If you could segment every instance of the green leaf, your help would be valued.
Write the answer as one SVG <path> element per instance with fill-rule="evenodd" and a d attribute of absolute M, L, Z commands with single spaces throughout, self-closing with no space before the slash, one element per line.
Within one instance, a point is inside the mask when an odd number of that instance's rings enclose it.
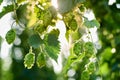
<path fill-rule="evenodd" d="M 58 48 L 56 48 L 52 46 L 46 46 L 45 49 L 48 55 L 57 62 L 58 55 L 60 51 L 59 47 L 57 45 L 56 47 Z"/>
<path fill-rule="evenodd" d="M 29 53 L 25 55 L 24 62 L 25 67 L 28 67 L 26 68 L 31 69 L 34 64 L 35 60 L 35 54 L 31 52 L 29 52 Z"/>
<path fill-rule="evenodd" d="M 90 76 L 89 71 L 85 70 L 84 70 L 81 75 L 81 80 L 89 80 Z"/>
<path fill-rule="evenodd" d="M 38 67 L 43 68 L 41 67 L 45 66 L 45 62 L 46 64 L 45 60 L 44 55 L 43 53 L 39 53 L 37 57 L 37 63 Z"/>
<path fill-rule="evenodd" d="M 98 29 L 100 26 L 100 25 L 98 21 L 96 20 L 92 20 L 91 23 L 92 26 L 96 26 Z"/>
<path fill-rule="evenodd" d="M 16 35 L 16 33 L 14 29 L 12 29 L 8 31 L 5 37 L 8 44 L 10 44 L 14 42 Z"/>
<path fill-rule="evenodd" d="M 6 14 L 13 11 L 14 10 L 14 6 L 12 5 L 8 5 L 4 7 L 3 7 L 2 11 L 0 13 L 0 18 L 4 16 Z"/>
<path fill-rule="evenodd" d="M 29 45 L 35 48 L 41 47 L 39 46 L 44 43 L 43 42 L 43 41 L 39 35 L 40 34 L 34 34 L 30 36 L 28 40 Z"/>
<path fill-rule="evenodd" d="M 0 0 L 0 6 L 1 4 L 3 1 L 4 0 Z"/>
<path fill-rule="evenodd" d="M 47 53 L 50 57 L 56 61 L 57 61 L 58 56 L 60 49 L 60 45 L 59 44 L 60 42 L 58 40 L 59 32 L 58 28 L 57 30 L 53 29 L 55 30 L 52 30 L 49 34 L 45 35 L 44 39 L 45 45 L 45 49 Z"/>
<path fill-rule="evenodd" d="M 97 20 L 93 20 L 89 21 L 88 19 L 85 19 L 84 25 L 89 28 L 91 28 L 95 27 L 99 28 L 100 26 L 99 22 Z"/>
<path fill-rule="evenodd" d="M 46 41 L 47 45 L 55 47 L 57 47 L 59 44 L 58 38 L 59 34 L 59 30 L 57 29 L 53 29 L 52 31 L 45 36 L 44 40 Z"/>
<path fill-rule="evenodd" d="M 27 16 L 26 16 L 27 14 L 29 15 L 27 11 L 28 11 L 27 5 L 28 6 L 28 4 L 26 3 L 25 4 L 20 4 L 17 8 L 16 10 L 16 15 L 14 14 L 14 16 L 13 17 L 15 20 L 18 20 L 20 23 L 27 24 L 28 21 L 27 20 L 29 20 L 27 19 Z M 17 6 L 17 5 L 16 5 Z M 17 17 L 16 17 L 17 16 Z M 17 18 L 17 19 L 16 19 Z"/>

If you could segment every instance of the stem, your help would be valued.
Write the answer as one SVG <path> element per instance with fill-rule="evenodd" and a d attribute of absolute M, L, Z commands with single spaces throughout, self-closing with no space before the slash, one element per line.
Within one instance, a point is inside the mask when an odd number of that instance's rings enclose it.
<path fill-rule="evenodd" d="M 16 21 L 13 21 L 11 25 L 11 30 L 12 28 L 12 27 Z"/>
<path fill-rule="evenodd" d="M 30 46 L 30 48 L 29 52 L 32 53 L 32 46 Z"/>
<path fill-rule="evenodd" d="M 18 20 L 16 12 L 16 8 L 17 8 L 16 4 L 16 0 L 13 0 L 14 9 L 14 13 L 15 17 L 17 23 L 18 21 Z"/>

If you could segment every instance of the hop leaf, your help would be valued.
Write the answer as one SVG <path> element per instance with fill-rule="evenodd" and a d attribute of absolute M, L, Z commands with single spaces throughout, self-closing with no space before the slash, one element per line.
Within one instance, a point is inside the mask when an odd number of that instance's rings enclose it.
<path fill-rule="evenodd" d="M 35 60 L 35 54 L 31 52 L 30 52 L 27 54 L 26 55 L 24 59 L 24 63 L 25 67 L 28 67 L 26 68 L 31 69 L 34 64 Z"/>
<path fill-rule="evenodd" d="M 46 44 L 50 46 L 57 47 L 59 44 L 58 38 L 59 34 L 59 30 L 58 29 L 54 30 L 56 29 L 53 30 L 48 34 L 45 36 L 44 40 Z"/>
<path fill-rule="evenodd" d="M 8 31 L 5 37 L 8 44 L 10 44 L 14 42 L 16 35 L 15 31 L 16 30 L 12 29 Z"/>
<path fill-rule="evenodd" d="M 49 34 L 45 35 L 44 40 L 46 47 L 45 45 L 45 49 L 48 55 L 53 59 L 57 61 L 57 60 L 58 54 L 57 56 L 58 52 L 59 54 L 60 48 L 59 42 L 60 43 L 58 40 L 59 30 L 57 29 L 58 30 L 54 30 L 56 29 L 52 30 Z"/>
<path fill-rule="evenodd" d="M 43 53 L 39 53 L 37 57 L 37 64 L 39 68 L 40 66 L 40 68 L 44 66 L 45 66 L 45 61 L 44 54 Z"/>
<path fill-rule="evenodd" d="M 43 42 L 43 41 L 38 34 L 34 34 L 31 36 L 30 37 L 28 40 L 29 45 L 35 48 L 38 48 Z"/>
<path fill-rule="evenodd" d="M 57 61 L 58 56 L 60 49 L 57 45 L 56 48 L 51 46 L 46 46 L 45 49 L 47 53 L 50 57 L 56 61 Z"/>
<path fill-rule="evenodd" d="M 97 20 L 93 20 L 89 21 L 88 19 L 85 19 L 84 25 L 89 28 L 91 28 L 95 27 L 99 28 L 100 26 L 99 22 Z"/>
<path fill-rule="evenodd" d="M 10 12 L 14 11 L 14 5 L 12 4 L 13 5 L 8 5 L 4 7 L 3 8 L 1 12 L 0 13 L 0 18 L 4 16 L 6 14 Z"/>
<path fill-rule="evenodd" d="M 81 75 L 81 80 L 89 80 L 90 76 L 89 71 L 85 70 L 84 70 Z"/>

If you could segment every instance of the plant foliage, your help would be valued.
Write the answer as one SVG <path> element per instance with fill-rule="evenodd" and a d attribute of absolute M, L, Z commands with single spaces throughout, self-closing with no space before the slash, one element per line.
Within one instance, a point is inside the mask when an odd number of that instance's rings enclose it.
<path fill-rule="evenodd" d="M 70 46 L 69 50 L 70 54 L 67 59 L 63 59 L 63 64 L 62 75 L 66 75 L 67 73 L 71 68 L 75 70 L 76 72 L 79 71 L 78 75 L 81 75 L 75 79 L 78 80 L 88 80 L 92 79 L 93 73 L 97 71 L 96 67 L 97 59 L 95 48 L 94 44 L 91 39 L 91 33 L 89 33 L 89 29 L 94 27 L 99 28 L 101 24 L 96 20 L 98 19 L 88 20 L 84 15 L 87 9 L 84 5 L 84 3 L 88 2 L 85 0 L 57 0 L 58 6 L 57 10 L 53 5 L 52 6 L 51 0 L 39 0 L 31 1 L 31 0 L 26 3 L 26 1 L 24 0 L 16 0 L 18 1 L 13 1 L 13 4 L 5 6 L 0 13 L 0 18 L 4 16 L 6 14 L 10 12 L 13 12 L 15 18 L 13 18 L 19 26 L 25 30 L 28 30 L 29 36 L 21 36 L 27 38 L 26 42 L 25 42 L 24 46 L 30 47 L 29 52 L 25 55 L 24 60 L 24 64 L 27 69 L 31 69 L 34 65 L 36 61 L 37 66 L 41 68 L 47 65 L 48 58 L 52 59 L 58 62 L 58 56 L 61 52 L 61 47 L 59 39 L 60 31 L 59 29 L 55 27 L 58 20 L 59 21 L 63 21 L 65 25 L 66 29 L 66 34 L 65 32 L 66 38 L 67 40 L 70 45 Z M 11 28 L 7 33 L 5 38 L 8 43 L 9 44 L 13 43 L 15 39 L 17 31 Z M 88 41 L 86 42 L 81 38 L 85 34 L 89 35 L 87 37 Z M 25 28 L 20 25 L 24 25 L 26 26 Z M 85 31 L 86 29 L 88 33 L 84 33 Z M 95 59 L 95 61 L 91 61 L 91 59 Z M 2 2 L 1 0 L 0 5 Z"/>
<path fill-rule="evenodd" d="M 12 29 L 8 31 L 5 37 L 8 44 L 10 44 L 14 42 L 16 35 L 16 33 L 14 29 Z"/>
<path fill-rule="evenodd" d="M 0 13 L 0 18 L 4 16 L 6 14 L 15 10 L 14 9 L 13 3 L 12 5 L 8 5 L 3 7 L 2 11 Z"/>

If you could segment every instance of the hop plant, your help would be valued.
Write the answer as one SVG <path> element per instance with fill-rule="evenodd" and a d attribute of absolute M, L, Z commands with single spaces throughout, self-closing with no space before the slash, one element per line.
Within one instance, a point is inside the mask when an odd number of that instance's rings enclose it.
<path fill-rule="evenodd" d="M 82 53 L 83 49 L 83 43 L 85 42 L 82 41 L 78 41 L 80 42 L 77 42 L 74 44 L 73 51 L 76 55 L 80 55 L 78 54 Z"/>
<path fill-rule="evenodd" d="M 37 63 L 38 67 L 43 68 L 41 67 L 45 66 L 45 61 L 44 54 L 43 53 L 39 53 L 37 57 Z"/>
<path fill-rule="evenodd" d="M 32 49 L 31 47 L 29 53 L 25 55 L 24 62 L 25 67 L 28 67 L 26 68 L 31 69 L 33 67 L 35 60 L 35 55 L 32 51 Z"/>
<path fill-rule="evenodd" d="M 95 70 L 95 63 L 93 62 L 91 62 L 89 63 L 87 68 L 89 72 L 94 72 Z"/>
<path fill-rule="evenodd" d="M 95 53 L 94 44 L 91 42 L 86 42 L 84 46 L 84 51 L 88 57 L 89 57 Z"/>
<path fill-rule="evenodd" d="M 8 44 L 10 44 L 14 42 L 16 35 L 16 33 L 14 29 L 12 29 L 8 31 L 5 37 Z"/>

